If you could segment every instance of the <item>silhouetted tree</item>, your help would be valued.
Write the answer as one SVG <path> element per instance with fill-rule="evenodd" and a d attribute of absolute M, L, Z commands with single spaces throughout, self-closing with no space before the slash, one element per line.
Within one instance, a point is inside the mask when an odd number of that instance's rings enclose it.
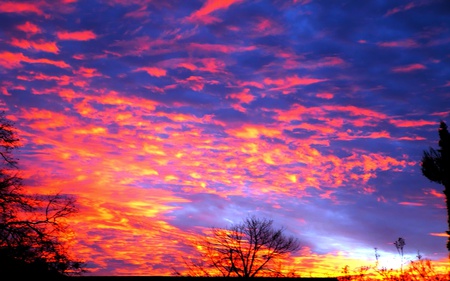
<path fill-rule="evenodd" d="M 242 222 L 225 229 L 217 228 L 212 228 L 212 234 L 204 239 L 197 246 L 202 252 L 202 261 L 191 263 L 188 266 L 191 271 L 195 272 L 194 275 L 212 276 L 217 275 L 211 272 L 216 272 L 225 277 L 244 277 L 267 276 L 281 276 L 280 267 L 280 263 L 281 259 L 298 250 L 300 247 L 299 241 L 295 238 L 284 234 L 284 228 L 275 229 L 272 220 L 249 217 Z"/>
<path fill-rule="evenodd" d="M 13 125 L 2 113 L 0 117 L 0 241 L 0 276 L 34 276 L 59 277 L 83 272 L 83 264 L 70 258 L 67 250 L 61 240 L 62 237 L 68 234 L 68 229 L 64 219 L 76 212 L 75 202 L 73 198 L 59 194 L 53 195 L 40 195 L 25 191 L 22 184 L 22 179 L 18 173 L 17 161 L 12 154 L 13 150 L 19 147 L 19 139 L 16 135 Z"/>
<path fill-rule="evenodd" d="M 445 194 L 446 198 L 447 214 L 449 231 L 448 229 L 447 233 L 449 236 L 447 242 L 447 248 L 450 253 L 450 135 L 446 123 L 442 120 L 438 131 L 440 140 L 438 141 L 439 149 L 434 149 L 430 147 L 428 151 L 424 151 L 422 159 L 421 168 L 423 175 L 432 181 L 443 185 L 444 187 L 443 193 Z"/>

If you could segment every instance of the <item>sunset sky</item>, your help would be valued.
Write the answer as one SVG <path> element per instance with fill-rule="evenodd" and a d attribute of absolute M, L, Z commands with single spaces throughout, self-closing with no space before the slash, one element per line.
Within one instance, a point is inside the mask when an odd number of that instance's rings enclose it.
<path fill-rule="evenodd" d="M 450 6 L 447 0 L 363 1 L 289 0 L 62 0 L 0 1 L 0 109 L 15 123 L 22 145 L 17 155 L 25 187 L 33 192 L 70 194 L 77 198 L 79 213 L 69 221 L 74 233 L 72 254 L 86 261 L 90 275 L 170 275 L 174 268 L 183 271 L 183 260 L 195 255 L 191 243 L 211 227 L 226 227 L 250 215 L 272 219 L 301 241 L 303 247 L 289 262 L 300 274 L 320 276 L 337 274 L 344 265 L 356 266 L 375 261 L 374 248 L 378 248 L 380 260 L 391 266 L 399 259 L 393 242 L 401 236 L 406 240 L 405 255 L 412 260 L 419 251 L 426 258 L 444 262 L 447 256 L 446 243 L 447 218 L 442 187 L 421 176 L 420 161 L 424 150 L 438 145 L 439 121 L 450 123 Z"/>

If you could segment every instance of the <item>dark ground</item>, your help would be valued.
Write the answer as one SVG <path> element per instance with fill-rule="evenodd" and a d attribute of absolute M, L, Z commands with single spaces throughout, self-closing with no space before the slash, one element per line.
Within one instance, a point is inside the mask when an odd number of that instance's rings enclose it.
<path fill-rule="evenodd" d="M 73 277 L 68 279 L 79 279 L 79 281 L 154 281 L 158 280 L 167 281 L 176 281 L 180 280 L 187 281 L 194 281 L 198 280 L 205 281 L 210 280 L 214 281 L 218 281 L 234 279 L 241 279 L 239 278 L 213 277 L 179 277 L 157 276 L 83 276 L 81 277 Z M 301 278 L 280 278 L 262 277 L 257 278 L 252 278 L 252 280 L 269 281 L 293 280 L 304 281 L 337 281 L 337 278 L 313 278 L 309 277 Z"/>

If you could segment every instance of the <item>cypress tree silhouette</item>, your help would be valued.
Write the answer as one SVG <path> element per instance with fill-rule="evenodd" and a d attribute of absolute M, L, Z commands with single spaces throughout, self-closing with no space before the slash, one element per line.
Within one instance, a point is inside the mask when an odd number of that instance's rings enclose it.
<path fill-rule="evenodd" d="M 429 180 L 443 185 L 444 187 L 443 193 L 445 193 L 447 210 L 448 228 L 446 232 L 448 236 L 447 244 L 447 248 L 449 252 L 449 258 L 450 256 L 450 136 L 447 125 L 444 121 L 440 121 L 440 126 L 438 131 L 440 140 L 438 141 L 439 149 L 435 149 L 431 148 L 427 151 L 423 152 L 421 167 L 422 174 L 429 179 Z"/>

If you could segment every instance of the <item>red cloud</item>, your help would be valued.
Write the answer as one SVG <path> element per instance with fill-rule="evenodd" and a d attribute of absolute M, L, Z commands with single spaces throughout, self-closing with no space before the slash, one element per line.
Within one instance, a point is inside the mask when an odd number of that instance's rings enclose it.
<path fill-rule="evenodd" d="M 138 71 L 144 71 L 148 73 L 151 76 L 159 77 L 167 75 L 166 74 L 166 70 L 161 68 L 155 67 L 142 67 L 135 70 Z"/>
<path fill-rule="evenodd" d="M 68 31 L 57 32 L 57 37 L 61 40 L 70 40 L 83 41 L 87 41 L 93 39 L 94 39 L 98 36 L 96 34 L 89 30 L 85 30 L 87 31 L 83 31 L 67 32 Z"/>
<path fill-rule="evenodd" d="M 426 66 L 422 65 L 424 64 L 419 64 L 417 63 L 415 64 L 411 64 L 409 65 L 396 67 L 391 70 L 394 72 L 409 72 L 417 70 L 426 69 Z"/>
<path fill-rule="evenodd" d="M 27 22 L 21 25 L 18 25 L 16 28 L 26 33 L 36 34 L 37 33 L 41 33 L 42 31 L 38 26 L 27 21 Z"/>
<path fill-rule="evenodd" d="M 5 13 L 34 13 L 39 15 L 43 15 L 43 11 L 39 8 L 37 4 L 27 3 L 7 2 L 2 2 L 4 3 L 0 3 L 0 12 Z"/>
<path fill-rule="evenodd" d="M 24 49 L 35 49 L 33 50 L 48 52 L 57 54 L 58 52 L 59 54 L 59 49 L 55 42 L 43 42 L 45 41 L 36 42 L 23 39 L 19 39 L 13 38 L 10 43 L 11 45 Z"/>

